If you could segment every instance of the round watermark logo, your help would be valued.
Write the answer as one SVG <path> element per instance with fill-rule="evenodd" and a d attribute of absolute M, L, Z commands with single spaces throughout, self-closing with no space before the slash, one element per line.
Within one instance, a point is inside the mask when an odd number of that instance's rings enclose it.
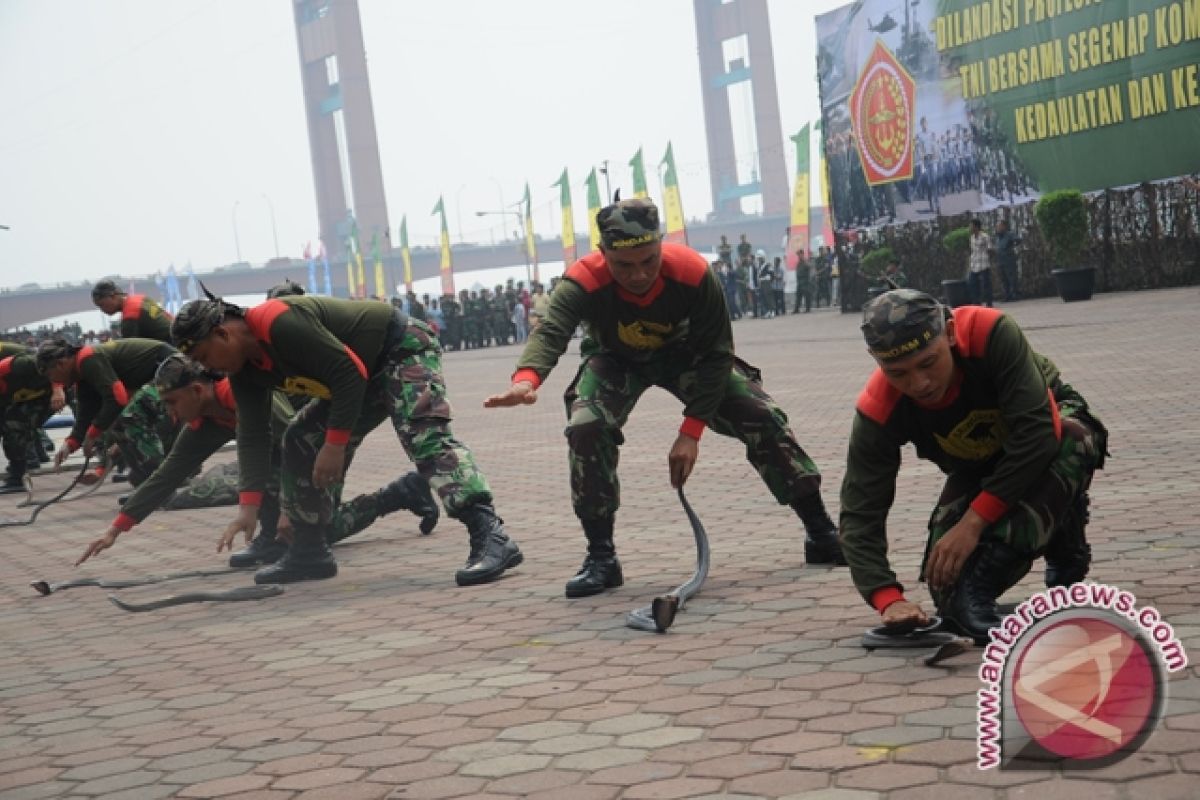
<path fill-rule="evenodd" d="M 1087 618 L 1054 621 L 1032 634 L 1013 671 L 1013 703 L 1017 717 L 1034 742 L 1057 756 L 1078 760 L 1103 758 L 1128 747 L 1155 727 L 1161 690 L 1159 670 L 1155 668 L 1156 656 L 1141 637 L 1132 634 L 1124 625 L 1096 616 Z"/>
<path fill-rule="evenodd" d="M 1136 751 L 1156 728 L 1166 699 L 1167 675 L 1185 669 L 1188 658 L 1171 625 L 1152 606 L 1139 607 L 1133 593 L 1102 584 L 1079 583 L 1066 587 L 1052 587 L 1017 605 L 989 634 L 978 673 L 984 684 L 978 694 L 978 766 L 983 769 L 1099 768 L 1115 762 Z"/>

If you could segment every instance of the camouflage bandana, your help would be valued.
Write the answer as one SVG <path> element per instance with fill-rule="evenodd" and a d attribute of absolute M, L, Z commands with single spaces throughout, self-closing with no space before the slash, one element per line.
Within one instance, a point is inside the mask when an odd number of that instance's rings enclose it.
<path fill-rule="evenodd" d="M 879 296 L 864 307 L 861 329 L 871 354 L 879 361 L 893 361 L 910 355 L 923 349 L 935 340 L 945 329 L 946 310 L 933 296 L 911 289 L 894 289 Z"/>
<path fill-rule="evenodd" d="M 183 353 L 188 353 L 200 342 L 204 340 L 214 329 L 222 324 L 227 313 L 232 313 L 240 316 L 242 311 L 239 307 L 225 302 L 217 298 L 196 300 L 185 304 L 173 322 L 171 328 L 171 337 L 176 347 Z"/>
<path fill-rule="evenodd" d="M 596 219 L 603 246 L 606 250 L 633 248 L 660 241 L 658 208 L 648 199 L 634 198 L 636 199 L 619 200 L 599 211 Z"/>
<path fill-rule="evenodd" d="M 164 393 L 180 389 L 199 381 L 213 382 L 219 379 L 219 375 L 210 371 L 183 355 L 176 353 L 165 359 L 159 366 L 154 377 L 154 384 L 159 391 Z"/>

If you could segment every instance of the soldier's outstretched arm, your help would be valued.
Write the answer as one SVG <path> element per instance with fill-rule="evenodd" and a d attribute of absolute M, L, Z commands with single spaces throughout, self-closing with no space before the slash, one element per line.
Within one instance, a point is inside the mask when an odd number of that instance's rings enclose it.
<path fill-rule="evenodd" d="M 522 380 L 514 383 L 505 392 L 489 396 L 484 401 L 484 408 L 508 407 L 520 405 L 531 405 L 537 401 L 537 391 L 529 380 Z"/>

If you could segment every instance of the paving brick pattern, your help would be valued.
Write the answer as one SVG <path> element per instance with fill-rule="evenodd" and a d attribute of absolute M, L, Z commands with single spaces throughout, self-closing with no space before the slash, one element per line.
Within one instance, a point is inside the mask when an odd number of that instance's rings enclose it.
<path fill-rule="evenodd" d="M 626 629 L 625 613 L 684 580 L 693 567 L 692 535 L 667 483 L 666 457 L 681 413 L 666 393 L 649 392 L 629 422 L 622 458 L 623 502 L 616 531 L 627 584 L 602 596 L 567 602 L 561 586 L 579 565 L 583 541 L 569 505 L 561 397 L 578 357 L 568 354 L 533 408 L 484 411 L 481 398 L 505 387 L 518 351 L 509 347 L 446 357 L 457 434 L 474 449 L 496 493 L 498 509 L 525 551 L 526 563 L 497 584 L 457 589 L 451 575 L 467 553 L 462 526 L 444 518 L 433 536 L 419 537 L 414 519 L 403 511 L 336 549 L 341 571 L 335 580 L 288 587 L 285 596 L 261 602 L 195 605 L 141 614 L 123 613 L 93 587 L 38 597 L 27 583 L 83 575 L 119 578 L 220 566 L 214 543 L 232 510 L 161 512 L 78 571 L 70 564 L 115 514 L 120 487 L 104 487 L 88 501 L 49 507 L 34 527 L 0 530 L 0 797 L 379 798 L 527 797 L 546 798 L 804 797 L 831 800 L 879 798 L 1195 798 L 1200 777 L 1200 685 L 1193 667 L 1173 677 L 1165 721 L 1139 754 L 1092 773 L 982 773 L 976 769 L 973 725 L 978 651 L 929 670 L 914 655 L 866 654 L 856 640 L 874 617 L 852 589 L 847 571 L 803 565 L 800 526 L 788 509 L 776 506 L 734 442 L 709 433 L 687 492 L 713 539 L 713 567 L 706 585 L 665 636 Z M 1112 461 L 1093 487 L 1094 579 L 1119 585 L 1161 610 L 1193 654 L 1200 654 L 1200 616 L 1194 600 L 1200 547 L 1200 438 L 1197 291 L 1193 289 L 1100 296 L 1080 305 L 1041 300 L 1014 304 L 1010 311 L 1112 428 Z M 736 324 L 739 354 L 760 367 L 802 442 L 827 475 L 826 500 L 835 512 L 853 402 L 870 368 L 854 317 L 827 312 Z M 935 469 L 908 457 L 891 521 L 893 558 L 903 577 L 914 578 L 929 509 L 941 482 Z M 368 439 L 350 473 L 348 493 L 373 490 L 407 464 L 389 428 Z M 231 575 L 121 591 L 135 602 L 185 590 L 246 585 L 249 575 Z M 65 475 L 37 479 L 40 497 L 65 486 Z M 1040 587 L 1039 567 L 1011 594 L 1016 599 Z M 0 517 L 18 515 L 13 498 L 2 498 Z"/>

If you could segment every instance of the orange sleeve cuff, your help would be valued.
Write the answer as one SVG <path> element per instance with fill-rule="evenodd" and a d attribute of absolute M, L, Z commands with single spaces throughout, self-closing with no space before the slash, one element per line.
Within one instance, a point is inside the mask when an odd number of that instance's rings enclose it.
<path fill-rule="evenodd" d="M 122 511 L 113 522 L 112 526 L 123 532 L 127 532 L 138 523 L 138 521 Z"/>
<path fill-rule="evenodd" d="M 535 390 L 541 386 L 541 380 L 535 370 L 527 368 L 523 368 L 517 370 L 512 377 L 512 383 L 516 383 L 522 381 L 529 381 Z"/>
<path fill-rule="evenodd" d="M 106 474 L 107 470 L 104 465 L 98 465 L 94 468 L 94 472 L 97 476 L 102 477 Z"/>
<path fill-rule="evenodd" d="M 352 433 L 349 429 L 342 429 L 328 428 L 326 431 L 325 441 L 329 444 L 345 446 L 349 441 Z"/>
<path fill-rule="evenodd" d="M 706 427 L 706 423 L 698 418 L 690 417 L 685 417 L 683 422 L 680 427 L 679 432 L 696 440 L 699 441 Z"/>
<path fill-rule="evenodd" d="M 876 590 L 871 594 L 870 603 L 878 612 L 882 613 L 887 607 L 896 602 L 905 600 L 903 592 L 898 588 L 894 586 L 887 586 Z"/>
<path fill-rule="evenodd" d="M 994 523 L 1007 512 L 1009 505 L 991 493 L 984 491 L 979 493 L 970 504 L 971 508 L 989 523 Z"/>
<path fill-rule="evenodd" d="M 259 507 L 262 503 L 263 493 L 259 492 L 244 491 L 239 493 L 239 505 Z"/>
<path fill-rule="evenodd" d="M 103 431 L 94 425 L 90 425 L 86 432 L 86 436 L 93 438 L 99 438 L 103 433 Z"/>
<path fill-rule="evenodd" d="M 72 437 L 68 437 L 65 441 L 66 446 L 67 445 L 69 452 L 74 452 L 79 449 L 80 445 L 79 441 Z"/>

